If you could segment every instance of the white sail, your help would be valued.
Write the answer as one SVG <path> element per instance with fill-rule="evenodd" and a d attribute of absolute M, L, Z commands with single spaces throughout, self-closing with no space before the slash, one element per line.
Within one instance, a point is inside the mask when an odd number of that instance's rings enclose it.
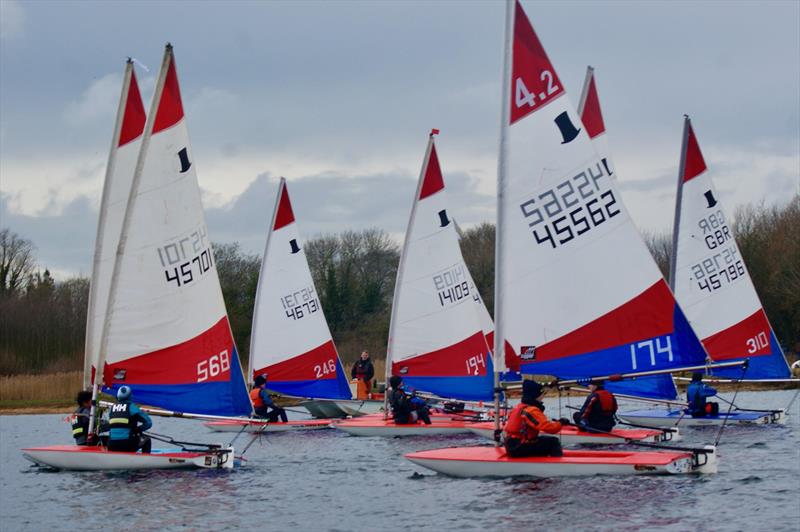
<path fill-rule="evenodd" d="M 463 260 L 454 223 L 448 210 L 444 184 L 432 134 L 430 138 L 411 213 L 398 272 L 393 305 L 387 355 L 391 363 L 391 374 L 402 376 L 405 382 L 413 387 L 445 397 L 469 399 L 485 399 L 491 396 L 492 367 L 480 313 L 482 302 Z"/>
<path fill-rule="evenodd" d="M 100 353 L 106 357 L 103 378 L 104 385 L 112 389 L 124 384 L 131 385 L 136 401 L 177 411 L 219 415 L 247 414 L 252 411 L 226 312 L 204 216 L 180 93 L 172 48 L 168 44 L 145 130 L 127 204 L 109 292 L 109 300 Z"/>
<path fill-rule="evenodd" d="M 269 389 L 293 396 L 338 399 L 351 399 L 350 389 L 319 300 L 299 234 L 285 180 L 281 178 L 260 272 L 253 319 L 250 352 L 250 378 L 264 374 L 268 375 Z"/>
<path fill-rule="evenodd" d="M 87 316 L 83 381 L 85 389 L 92 385 L 98 364 L 101 338 L 113 267 L 121 230 L 124 213 L 138 155 L 146 119 L 144 107 L 136 78 L 133 62 L 129 59 L 126 63 L 119 106 L 105 176 L 97 229 Z"/>
<path fill-rule="evenodd" d="M 682 366 L 704 360 L 704 351 L 683 316 L 621 200 L 610 159 L 592 141 L 570 103 L 563 86 L 518 1 L 512 19 L 511 65 L 507 72 L 507 106 L 504 112 L 505 157 L 499 197 L 498 244 L 498 328 L 521 358 L 523 372 L 571 378 Z"/>
<path fill-rule="evenodd" d="M 702 341 L 710 357 L 716 362 L 743 359 L 751 360 L 746 371 L 747 379 L 787 378 L 791 372 L 762 306 L 707 168 L 690 121 L 686 116 L 676 209 L 676 230 L 674 259 L 671 277 L 676 295 L 690 322 Z M 717 373 L 739 378 L 743 372 L 738 368 Z"/>

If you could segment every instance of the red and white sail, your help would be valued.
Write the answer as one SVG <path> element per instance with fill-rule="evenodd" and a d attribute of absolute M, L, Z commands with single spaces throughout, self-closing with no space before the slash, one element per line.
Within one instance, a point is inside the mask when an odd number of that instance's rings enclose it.
<path fill-rule="evenodd" d="M 444 183 L 434 143 L 435 129 L 430 136 L 409 221 L 397 276 L 390 327 L 387 357 L 391 364 L 391 374 L 402 376 L 407 385 L 441 396 L 468 399 L 488 399 L 492 393 L 492 367 L 481 314 L 482 302 L 462 257 L 454 222 L 448 209 Z"/>
<path fill-rule="evenodd" d="M 220 415 L 248 414 L 252 409 L 228 321 L 203 210 L 180 92 L 172 47 L 167 45 L 151 109 L 148 117 L 123 220 L 117 255 L 113 270 L 101 348 L 105 360 L 103 383 L 112 389 L 124 384 L 132 386 L 134 399 L 142 403 L 184 412 Z"/>
<path fill-rule="evenodd" d="M 138 155 L 146 119 L 145 111 L 138 85 L 132 60 L 126 63 L 119 106 L 107 165 L 98 221 L 87 317 L 84 366 L 84 388 L 90 387 L 93 383 L 99 357 L 101 339 L 112 273 L 125 210 Z"/>
<path fill-rule="evenodd" d="M 562 83 L 518 1 L 511 14 L 510 65 L 507 72 L 498 202 L 498 270 L 496 304 L 497 335 L 505 338 L 520 356 L 523 372 L 570 378 L 683 366 L 704 361 L 705 355 L 699 341 L 695 338 L 621 200 L 610 158 L 592 140 L 568 98 Z M 674 389 L 643 391 L 639 393 L 655 395 L 674 393 Z"/>
<path fill-rule="evenodd" d="M 724 212 L 692 127 L 690 119 L 686 117 L 676 206 L 675 237 L 675 251 L 671 277 L 676 295 L 691 324 L 701 339 L 710 357 L 716 362 L 743 359 L 750 359 L 746 377 L 756 379 L 789 377 L 790 371 L 781 348 L 767 318 L 733 234 L 732 228 Z M 738 368 L 717 373 L 735 377 L 741 376 L 742 371 Z"/>
<path fill-rule="evenodd" d="M 285 179 L 281 178 L 260 272 L 252 328 L 250 354 L 250 378 L 267 373 L 270 389 L 290 396 L 337 399 L 351 399 L 350 389 L 323 311 L 300 238 Z"/>

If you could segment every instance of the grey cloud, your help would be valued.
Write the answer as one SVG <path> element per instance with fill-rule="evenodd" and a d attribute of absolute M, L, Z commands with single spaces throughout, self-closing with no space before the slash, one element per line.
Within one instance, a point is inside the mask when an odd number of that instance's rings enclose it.
<path fill-rule="evenodd" d="M 335 174 L 321 174 L 291 180 L 288 184 L 294 210 L 302 236 L 307 239 L 321 233 L 337 232 L 348 229 L 381 228 L 392 234 L 404 234 L 416 186 L 416 177 L 400 174 L 365 175 L 352 177 Z M 81 196 L 70 202 L 57 214 L 45 214 L 56 211 L 53 204 L 37 215 L 14 214 L 9 207 L 10 197 L 0 193 L 1 224 L 33 241 L 38 250 L 37 255 L 40 265 L 62 272 L 88 275 L 90 271 L 98 212 L 90 197 Z M 223 207 L 205 209 L 211 239 L 218 242 L 238 241 L 248 253 L 262 254 L 277 190 L 278 179 L 267 173 L 257 177 L 242 194 Z M 493 198 L 476 192 L 477 180 L 465 174 L 454 173 L 445 176 L 451 213 L 464 226 L 493 218 Z"/>

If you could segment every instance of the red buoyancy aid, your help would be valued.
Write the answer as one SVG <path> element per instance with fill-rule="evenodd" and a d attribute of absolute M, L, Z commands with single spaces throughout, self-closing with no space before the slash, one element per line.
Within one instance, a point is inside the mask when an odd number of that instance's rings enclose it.
<path fill-rule="evenodd" d="M 607 390 L 600 389 L 593 392 L 599 398 L 599 408 L 602 415 L 610 416 L 615 414 L 617 410 L 617 403 L 613 394 Z"/>
<path fill-rule="evenodd" d="M 261 388 L 253 388 L 250 393 L 250 398 L 254 408 L 264 407 L 264 404 L 263 400 L 260 395 Z"/>
<path fill-rule="evenodd" d="M 525 442 L 531 442 L 537 439 L 540 431 L 553 434 L 559 432 L 562 427 L 560 423 L 556 421 L 550 421 L 538 407 L 521 403 L 520 402 L 511 412 L 504 428 L 506 438 L 515 438 Z"/>

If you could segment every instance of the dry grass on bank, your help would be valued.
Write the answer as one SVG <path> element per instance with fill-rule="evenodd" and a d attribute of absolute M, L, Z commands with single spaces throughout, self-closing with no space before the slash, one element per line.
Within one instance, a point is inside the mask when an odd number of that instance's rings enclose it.
<path fill-rule="evenodd" d="M 25 404 L 49 404 L 73 402 L 76 394 L 82 387 L 82 371 L 71 371 L 37 375 L 17 375 L 0 377 L 0 405 L 17 406 Z"/>

